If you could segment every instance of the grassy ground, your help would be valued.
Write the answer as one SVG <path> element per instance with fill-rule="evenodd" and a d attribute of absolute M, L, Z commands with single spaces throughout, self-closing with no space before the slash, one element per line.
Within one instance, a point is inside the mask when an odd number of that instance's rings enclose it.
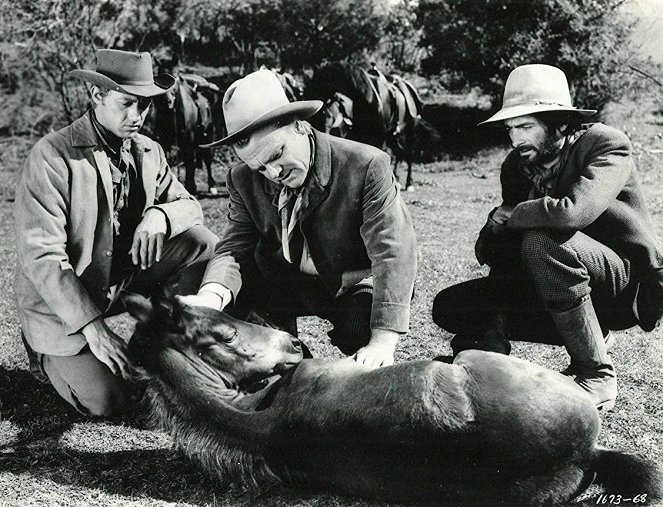
<path fill-rule="evenodd" d="M 55 505 L 105 506 L 164 505 L 364 507 L 383 504 L 307 491 L 287 489 L 262 492 L 248 492 L 220 486 L 201 474 L 196 467 L 170 449 L 170 440 L 164 433 L 148 430 L 140 419 L 90 420 L 76 415 L 49 387 L 37 384 L 27 372 L 27 362 L 18 337 L 17 321 L 12 299 L 12 273 L 15 262 L 12 234 L 12 190 L 22 158 L 32 141 L 17 138 L 0 140 L 0 291 L 0 311 L 6 317 L 0 321 L 0 398 L 3 404 L 0 414 L 0 506 Z M 410 333 L 398 348 L 397 361 L 450 354 L 449 337 L 431 322 L 430 312 L 433 297 L 442 287 L 486 273 L 474 260 L 473 243 L 487 213 L 499 200 L 498 166 L 506 151 L 495 147 L 469 157 L 416 166 L 415 192 L 403 194 L 412 214 L 419 241 L 420 265 Z M 663 410 L 661 399 L 663 372 L 663 330 L 645 334 L 637 328 L 618 333 L 613 355 L 618 369 L 620 395 L 615 412 L 605 415 L 599 439 L 601 444 L 636 451 L 659 463 L 663 461 Z M 663 123 L 652 102 L 645 100 L 613 107 L 606 121 L 626 131 L 632 137 L 646 192 L 658 232 L 663 236 L 663 177 L 657 169 L 663 164 Z M 568 358 L 561 347 L 515 343 L 513 354 L 556 369 L 564 368 Z M 315 318 L 301 319 L 302 337 L 317 356 L 340 357 L 326 342 L 328 324 Z M 219 233 L 224 227 L 226 199 L 203 200 L 208 226 Z M 126 316 L 114 318 L 114 325 L 128 335 L 132 324 Z M 585 494 L 584 505 L 593 505 L 597 502 Z"/>

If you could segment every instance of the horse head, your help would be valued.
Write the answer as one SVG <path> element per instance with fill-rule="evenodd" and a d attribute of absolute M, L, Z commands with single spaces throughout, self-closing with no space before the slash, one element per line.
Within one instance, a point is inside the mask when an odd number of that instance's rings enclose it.
<path fill-rule="evenodd" d="M 176 369 L 168 366 L 177 364 L 181 371 L 183 364 L 188 372 L 205 378 L 206 382 L 213 384 L 223 383 L 227 389 L 240 390 L 246 389 L 260 381 L 283 372 L 299 363 L 302 358 L 301 342 L 288 333 L 238 320 L 225 313 L 208 308 L 190 306 L 175 298 L 161 298 L 153 302 L 139 295 L 125 296 L 125 303 L 131 315 L 137 320 L 136 331 L 130 343 L 130 349 L 138 365 L 144 368 L 149 376 L 163 378 Z"/>

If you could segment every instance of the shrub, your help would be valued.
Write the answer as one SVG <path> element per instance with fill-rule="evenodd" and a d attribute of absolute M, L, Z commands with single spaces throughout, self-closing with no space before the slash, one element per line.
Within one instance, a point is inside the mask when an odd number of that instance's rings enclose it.
<path fill-rule="evenodd" d="M 526 63 L 546 63 L 560 67 L 567 74 L 577 106 L 601 109 L 609 100 L 618 98 L 627 87 L 629 70 L 626 64 L 636 59 L 629 36 L 633 23 L 616 8 L 625 0 L 420 0 L 417 10 L 417 21 L 423 30 L 421 44 L 428 48 L 430 56 L 422 61 L 422 72 L 433 73 L 445 70 L 455 77 L 449 85 L 456 89 L 477 86 L 492 96 L 496 103 L 501 98 L 504 82 L 510 71 L 517 66 Z"/>

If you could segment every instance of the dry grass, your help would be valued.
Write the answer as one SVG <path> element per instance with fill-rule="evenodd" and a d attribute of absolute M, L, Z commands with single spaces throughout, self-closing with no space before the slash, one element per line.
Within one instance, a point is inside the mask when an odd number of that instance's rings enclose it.
<path fill-rule="evenodd" d="M 203 476 L 195 467 L 172 451 L 167 435 L 146 429 L 139 418 L 96 421 L 79 417 L 47 386 L 38 385 L 27 373 L 25 356 L 19 341 L 17 322 L 12 300 L 11 278 L 15 261 L 11 230 L 11 190 L 29 142 L 22 139 L 0 141 L 0 173 L 2 177 L 0 211 L 0 279 L 3 288 L 0 309 L 5 316 L 0 325 L 0 398 L 4 404 L 0 416 L 0 506 L 53 505 L 109 506 L 170 505 L 362 507 L 382 504 L 300 490 L 271 491 L 256 493 L 224 488 Z M 499 201 L 498 168 L 505 150 L 492 148 L 467 158 L 416 166 L 416 192 L 404 194 L 413 217 L 419 241 L 420 263 L 411 329 L 396 353 L 399 361 L 450 354 L 449 337 L 431 322 L 430 311 L 434 294 L 447 285 L 486 273 L 473 258 L 473 242 L 487 212 Z M 663 330 L 646 334 L 637 329 L 619 333 L 614 358 L 618 369 L 620 396 L 616 410 L 604 417 L 600 440 L 601 444 L 637 451 L 659 463 L 663 461 L 663 410 L 661 402 L 663 371 Z M 607 122 L 626 130 L 632 136 L 658 233 L 663 235 L 663 178 L 657 169 L 663 164 L 663 150 L 661 115 L 654 113 L 654 105 L 643 98 L 638 105 L 631 103 L 612 108 Z M 561 347 L 515 343 L 513 354 L 556 369 L 564 368 L 567 358 Z M 315 318 L 301 319 L 302 336 L 317 356 L 340 357 L 325 338 L 328 324 Z M 223 229 L 226 200 L 203 200 L 208 226 L 219 233 Z M 120 316 L 113 323 L 128 334 L 131 322 Z M 586 496 L 586 506 L 596 502 Z"/>

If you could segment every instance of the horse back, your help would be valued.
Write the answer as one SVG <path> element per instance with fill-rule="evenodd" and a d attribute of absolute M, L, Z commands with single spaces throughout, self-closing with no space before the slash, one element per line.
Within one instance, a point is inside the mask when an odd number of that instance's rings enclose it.
<path fill-rule="evenodd" d="M 590 399 L 570 378 L 525 360 L 490 352 L 468 350 L 459 354 L 453 364 L 467 371 L 465 390 L 471 401 L 474 417 L 473 428 L 499 452 L 518 457 L 525 457 L 538 455 L 538 459 L 548 459 L 552 462 L 563 457 L 572 457 L 581 462 L 592 453 L 600 425 L 598 413 Z"/>

